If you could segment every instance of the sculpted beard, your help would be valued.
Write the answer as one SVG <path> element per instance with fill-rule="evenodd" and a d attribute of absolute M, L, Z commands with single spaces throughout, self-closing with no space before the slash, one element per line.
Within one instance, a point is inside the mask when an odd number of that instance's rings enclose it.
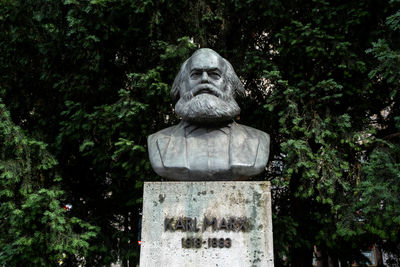
<path fill-rule="evenodd" d="M 240 108 L 230 92 L 232 90 L 226 90 L 229 93 L 223 94 L 217 89 L 210 85 L 201 85 L 184 94 L 178 101 L 175 106 L 175 112 L 185 120 L 197 122 L 214 122 L 225 121 L 233 119 L 235 116 L 240 114 Z"/>

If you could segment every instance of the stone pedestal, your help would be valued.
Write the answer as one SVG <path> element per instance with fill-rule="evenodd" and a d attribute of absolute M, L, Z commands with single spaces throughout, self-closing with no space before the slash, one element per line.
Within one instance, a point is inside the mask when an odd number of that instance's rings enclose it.
<path fill-rule="evenodd" d="M 273 245 L 270 182 L 146 182 L 144 186 L 142 232 L 142 239 L 140 259 L 140 267 L 206 267 L 210 266 L 229 267 L 267 267 L 274 266 L 273 259 Z"/>

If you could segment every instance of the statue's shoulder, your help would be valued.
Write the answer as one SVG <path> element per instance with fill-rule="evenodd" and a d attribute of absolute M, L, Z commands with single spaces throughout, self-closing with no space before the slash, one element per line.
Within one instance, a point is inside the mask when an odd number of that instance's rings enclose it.
<path fill-rule="evenodd" d="M 155 133 L 151 134 L 148 138 L 149 142 L 151 140 L 156 140 L 161 137 L 164 137 L 171 136 L 171 134 L 177 129 L 175 128 L 179 125 L 175 125 L 161 130 Z"/>
<path fill-rule="evenodd" d="M 236 123 L 235 123 L 237 127 L 238 127 L 243 130 L 246 134 L 248 138 L 256 138 L 261 140 L 259 141 L 263 141 L 269 143 L 270 141 L 270 137 L 267 133 L 249 126 L 244 125 Z"/>
<path fill-rule="evenodd" d="M 270 136 L 266 133 L 262 131 L 246 125 L 236 124 L 232 132 L 233 136 L 232 137 L 234 144 L 231 144 L 231 149 L 233 149 L 234 160 L 239 168 L 235 169 L 235 171 L 245 176 L 250 176 L 258 174 L 263 171 L 268 161 L 269 156 L 270 144 Z M 248 166 L 245 169 L 244 166 Z"/>
<path fill-rule="evenodd" d="M 155 133 L 148 136 L 147 141 L 148 146 L 149 158 L 153 168 L 157 174 L 161 175 L 164 171 L 164 167 L 161 156 L 162 155 L 164 151 L 159 151 L 159 149 L 166 149 L 168 143 L 170 139 L 171 135 L 174 131 L 176 127 L 176 124 L 175 126 L 169 127 L 161 130 Z"/>
<path fill-rule="evenodd" d="M 152 151 L 157 149 L 157 142 L 161 142 L 163 144 L 168 143 L 168 142 L 172 135 L 176 135 L 179 134 L 182 127 L 181 128 L 179 124 L 161 130 L 155 133 L 148 136 L 147 141 L 149 150 Z"/>

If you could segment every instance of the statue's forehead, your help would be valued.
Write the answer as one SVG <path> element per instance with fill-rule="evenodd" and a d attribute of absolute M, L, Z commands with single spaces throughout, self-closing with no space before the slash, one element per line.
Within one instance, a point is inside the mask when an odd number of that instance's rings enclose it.
<path fill-rule="evenodd" d="M 214 53 L 207 52 L 203 52 L 195 55 L 190 59 L 190 63 L 189 66 L 190 70 L 195 69 L 220 69 L 222 72 L 225 68 L 225 65 L 221 57 L 218 55 Z"/>

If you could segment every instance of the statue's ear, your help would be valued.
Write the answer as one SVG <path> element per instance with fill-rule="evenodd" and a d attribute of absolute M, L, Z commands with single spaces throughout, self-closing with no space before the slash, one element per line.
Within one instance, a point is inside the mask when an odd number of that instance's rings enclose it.
<path fill-rule="evenodd" d="M 234 86 L 236 96 L 241 98 L 245 96 L 245 90 L 244 86 L 242 82 L 238 77 L 235 73 Z"/>
<path fill-rule="evenodd" d="M 179 75 L 179 73 L 175 79 L 170 92 L 171 97 L 174 102 L 175 102 L 179 99 L 180 95 L 179 97 L 180 86 L 180 82 L 177 81 Z"/>
<path fill-rule="evenodd" d="M 186 66 L 188 61 L 190 58 L 186 60 L 182 65 L 179 72 L 175 78 L 173 83 L 172 86 L 170 94 L 172 98 L 173 101 L 177 101 L 180 97 L 180 90 L 185 78 L 186 78 L 187 74 Z"/>
<path fill-rule="evenodd" d="M 242 82 L 237 75 L 234 70 L 232 65 L 225 59 L 223 60 L 225 61 L 227 68 L 227 73 L 226 73 L 228 81 L 231 84 L 234 94 L 235 97 L 244 97 L 245 95 L 245 90 Z"/>

